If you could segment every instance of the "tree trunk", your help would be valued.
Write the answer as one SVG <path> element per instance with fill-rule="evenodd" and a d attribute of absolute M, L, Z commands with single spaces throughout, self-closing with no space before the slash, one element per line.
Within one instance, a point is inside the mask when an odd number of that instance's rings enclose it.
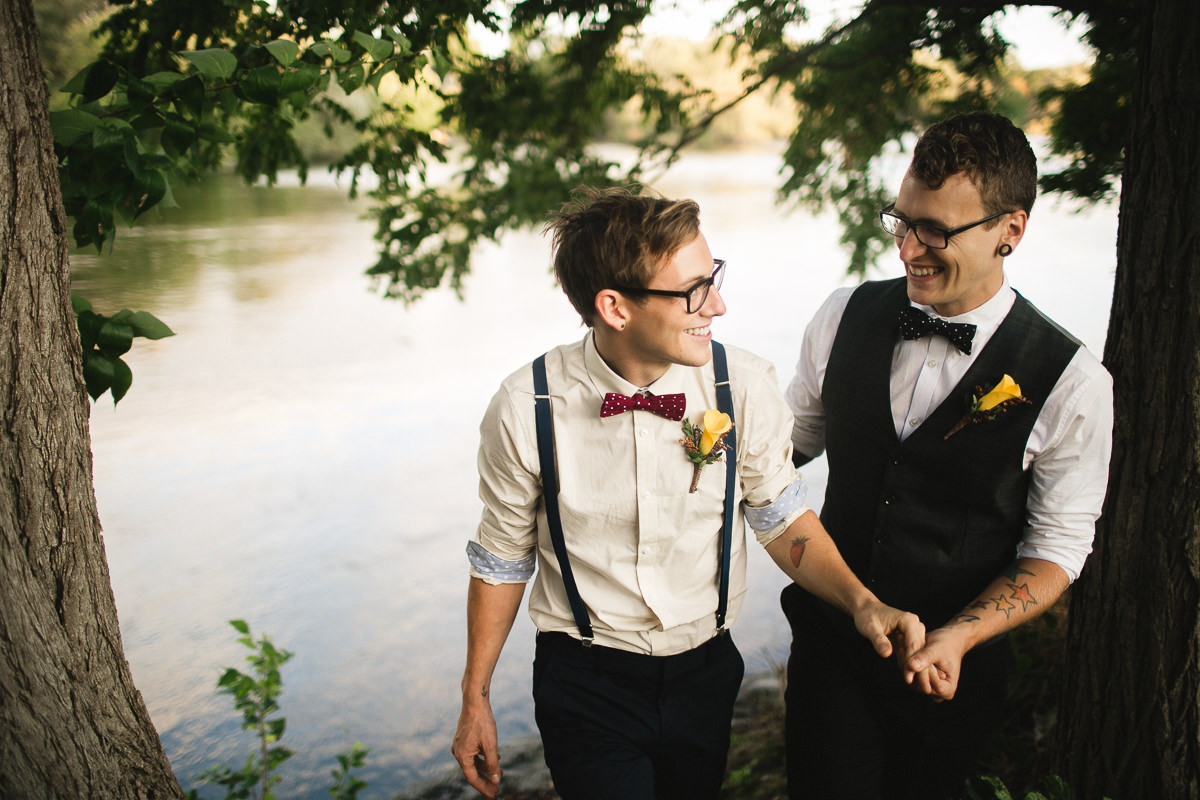
<path fill-rule="evenodd" d="M 0 4 L 0 263 L 0 593 L 0 798 L 141 798 L 182 797 L 124 657 L 94 497 L 88 423 L 89 407 L 81 376 L 80 344 L 70 306 L 67 233 L 49 127 L 47 93 L 42 77 L 31 0 L 7 0 Z"/>
<path fill-rule="evenodd" d="M 1200 800 L 1200 519 L 1200 241 L 1196 219 L 1200 208 L 1200 4 L 1192 0 L 1153 0 L 1144 9 L 1130 133 L 1121 195 L 1117 273 L 1105 358 L 1115 382 L 1114 454 L 1106 503 L 1093 554 L 1072 595 L 1058 745 L 1064 773 L 1083 798 Z"/>

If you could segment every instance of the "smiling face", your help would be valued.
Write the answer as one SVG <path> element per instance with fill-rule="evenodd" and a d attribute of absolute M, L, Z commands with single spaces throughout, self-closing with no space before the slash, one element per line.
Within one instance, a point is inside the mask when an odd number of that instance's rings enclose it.
<path fill-rule="evenodd" d="M 1003 260 L 998 251 L 1004 243 L 1015 247 L 1022 237 L 1027 219 L 1026 211 L 1018 210 L 998 218 L 995 222 L 975 227 L 952 236 L 945 249 L 932 249 L 919 242 L 911 229 L 903 239 L 897 239 L 900 257 L 905 266 L 909 299 L 915 303 L 931 306 L 942 316 L 952 317 L 976 308 L 991 298 L 1003 285 Z M 977 188 L 963 172 L 952 175 L 936 190 L 909 174 L 905 175 L 893 212 L 911 223 L 922 223 L 946 229 L 952 229 L 989 216 Z"/>
<path fill-rule="evenodd" d="M 649 296 L 624 298 L 627 322 L 621 338 L 622 362 L 618 371 L 627 380 L 639 386 L 649 385 L 666 371 L 670 365 L 703 366 L 711 357 L 710 341 L 712 337 L 709 326 L 713 318 L 725 314 L 726 308 L 718 289 L 712 287 L 704 304 L 692 314 L 687 313 L 685 299 L 680 297 Z M 698 235 L 663 264 L 645 288 L 672 291 L 686 291 L 711 276 L 714 268 L 713 256 L 703 235 Z"/>

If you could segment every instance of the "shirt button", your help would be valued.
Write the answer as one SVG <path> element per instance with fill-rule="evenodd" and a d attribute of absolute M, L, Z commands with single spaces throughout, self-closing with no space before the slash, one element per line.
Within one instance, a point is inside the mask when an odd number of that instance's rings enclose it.
<path fill-rule="evenodd" d="M 929 368 L 936 368 L 938 364 L 938 363 L 936 359 L 931 359 L 927 364 Z"/>
<path fill-rule="evenodd" d="M 648 435 L 648 431 L 645 429 L 643 429 L 638 432 L 639 437 L 644 438 Z"/>
<path fill-rule="evenodd" d="M 922 421 L 920 417 L 915 417 L 909 420 L 909 425 L 914 428 L 920 425 Z"/>

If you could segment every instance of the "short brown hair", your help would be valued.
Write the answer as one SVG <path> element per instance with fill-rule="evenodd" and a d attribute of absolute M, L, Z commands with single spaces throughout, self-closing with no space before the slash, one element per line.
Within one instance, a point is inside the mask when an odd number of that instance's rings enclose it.
<path fill-rule="evenodd" d="M 596 295 L 602 290 L 620 287 L 644 288 L 662 264 L 699 235 L 699 206 L 692 200 L 670 200 L 660 197 L 637 194 L 629 188 L 608 188 L 581 187 L 572 193 L 575 198 L 551 214 L 543 232 L 552 233 L 552 254 L 555 276 L 574 307 L 588 326 L 594 325 Z"/>
<path fill-rule="evenodd" d="M 937 191 L 951 175 L 964 172 L 980 193 L 985 213 L 993 214 L 1020 209 L 1030 213 L 1037 193 L 1037 171 L 1036 158 L 1025 134 L 1004 116 L 988 111 L 976 111 L 956 115 L 936 123 L 925 131 L 915 146 L 909 174 Z"/>

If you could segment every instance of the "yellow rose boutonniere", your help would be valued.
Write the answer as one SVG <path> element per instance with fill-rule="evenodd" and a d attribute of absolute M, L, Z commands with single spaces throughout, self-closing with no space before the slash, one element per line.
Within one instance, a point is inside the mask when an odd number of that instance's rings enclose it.
<path fill-rule="evenodd" d="M 974 393 L 966 397 L 967 412 L 943 438 L 947 440 L 969 424 L 993 420 L 1013 406 L 1031 403 L 1029 399 L 1022 396 L 1020 386 L 1006 373 L 1000 381 L 986 394 L 977 386 Z"/>
<path fill-rule="evenodd" d="M 724 437 L 733 427 L 733 423 L 729 415 L 710 409 L 704 413 L 701 427 L 694 426 L 688 419 L 684 419 L 682 425 L 684 437 L 679 440 L 683 446 L 688 459 L 694 463 L 694 471 L 689 493 L 694 493 L 697 489 L 700 473 L 703 466 L 719 461 L 726 447 L 723 441 Z"/>

